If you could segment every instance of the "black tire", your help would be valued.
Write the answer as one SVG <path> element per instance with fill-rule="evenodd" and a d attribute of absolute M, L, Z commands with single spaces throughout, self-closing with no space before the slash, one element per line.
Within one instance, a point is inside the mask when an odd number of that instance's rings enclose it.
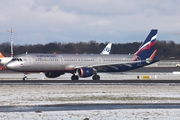
<path fill-rule="evenodd" d="M 79 80 L 79 77 L 77 75 L 73 75 L 71 78 L 71 80 Z"/>
<path fill-rule="evenodd" d="M 95 75 L 91 78 L 94 80 L 100 80 L 100 76 L 99 75 Z"/>
<path fill-rule="evenodd" d="M 23 77 L 23 81 L 27 80 L 27 77 Z"/>

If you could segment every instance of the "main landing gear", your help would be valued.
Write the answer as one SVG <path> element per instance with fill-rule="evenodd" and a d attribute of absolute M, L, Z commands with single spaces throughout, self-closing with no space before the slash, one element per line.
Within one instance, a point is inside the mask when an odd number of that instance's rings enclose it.
<path fill-rule="evenodd" d="M 100 76 L 96 74 L 94 75 L 93 75 L 92 79 L 95 80 L 100 80 Z"/>
<path fill-rule="evenodd" d="M 71 80 L 79 80 L 79 76 L 74 74 L 71 76 Z M 94 75 L 93 75 L 92 79 L 95 80 L 100 80 L 100 76 L 96 74 Z"/>
<path fill-rule="evenodd" d="M 28 80 L 27 75 L 27 73 L 24 73 L 23 81 Z"/>
<path fill-rule="evenodd" d="M 77 75 L 73 74 L 71 77 L 71 80 L 79 80 L 79 77 Z"/>

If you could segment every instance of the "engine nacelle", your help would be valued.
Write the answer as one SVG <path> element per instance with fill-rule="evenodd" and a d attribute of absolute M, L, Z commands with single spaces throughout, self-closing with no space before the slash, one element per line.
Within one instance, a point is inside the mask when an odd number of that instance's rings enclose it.
<path fill-rule="evenodd" d="M 65 74 L 66 73 L 58 72 L 45 72 L 45 76 L 49 78 L 55 78 L 60 76 L 61 75 Z"/>
<path fill-rule="evenodd" d="M 89 77 L 93 75 L 94 73 L 93 69 L 91 68 L 83 68 L 85 67 L 77 69 L 78 75 L 81 77 Z"/>

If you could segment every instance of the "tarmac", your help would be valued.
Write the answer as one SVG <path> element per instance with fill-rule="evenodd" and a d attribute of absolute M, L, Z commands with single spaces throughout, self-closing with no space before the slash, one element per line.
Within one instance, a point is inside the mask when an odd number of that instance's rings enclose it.
<path fill-rule="evenodd" d="M 125 72 L 105 73 L 99 73 L 97 74 L 101 76 L 100 80 L 180 80 L 180 68 L 178 67 L 144 67 L 142 68 L 141 68 Z M 28 80 L 70 80 L 72 75 L 73 74 L 68 74 L 68 73 L 59 77 L 55 78 L 48 78 L 43 74 L 45 73 L 31 73 L 26 76 L 28 76 Z M 24 76 L 24 74 L 20 72 L 5 71 L 1 71 L 0 74 L 0 81 L 3 80 L 22 80 L 22 79 Z M 81 78 L 78 80 L 92 80 L 92 77 L 88 77 L 86 78 Z"/>

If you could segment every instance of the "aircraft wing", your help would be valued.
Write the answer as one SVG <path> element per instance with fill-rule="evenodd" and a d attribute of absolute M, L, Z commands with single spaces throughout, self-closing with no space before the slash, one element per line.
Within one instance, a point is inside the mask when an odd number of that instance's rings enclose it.
<path fill-rule="evenodd" d="M 77 69 L 83 67 L 93 68 L 97 70 L 97 71 L 101 70 L 106 71 L 107 68 L 111 68 L 116 69 L 118 70 L 118 66 L 125 66 L 132 67 L 133 62 L 134 63 L 143 62 L 142 60 L 140 61 L 134 61 L 127 63 L 128 62 L 124 63 L 120 62 L 122 63 L 116 63 L 102 64 L 93 65 L 85 66 L 76 66 L 75 69 Z"/>
<path fill-rule="evenodd" d="M 120 62 L 122 63 L 115 63 L 105 64 L 93 65 L 92 68 L 95 68 L 98 72 L 100 70 L 104 70 L 104 71 L 108 68 L 112 68 L 118 70 L 118 66 L 123 66 L 132 67 L 132 64 L 140 62 L 143 62 L 141 61 L 134 61 L 127 63 L 128 62 L 124 63 Z"/>

